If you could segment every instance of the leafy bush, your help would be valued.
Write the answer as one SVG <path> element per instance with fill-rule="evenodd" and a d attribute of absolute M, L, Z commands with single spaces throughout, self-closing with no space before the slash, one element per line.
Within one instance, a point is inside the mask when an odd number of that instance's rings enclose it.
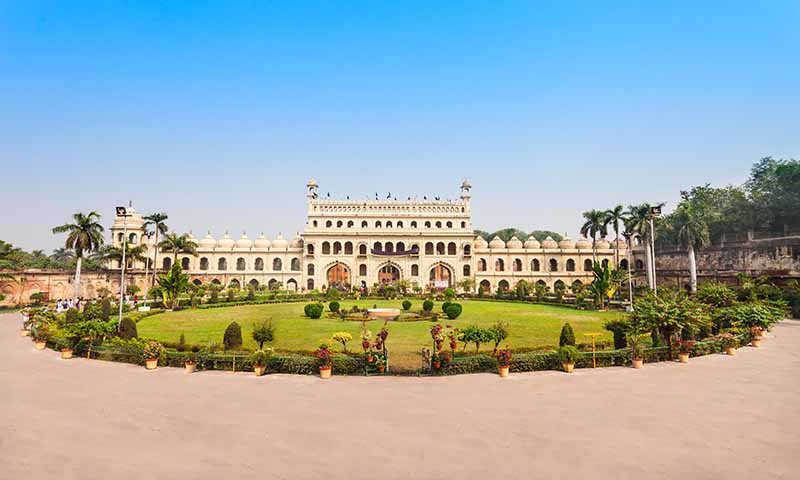
<path fill-rule="evenodd" d="M 456 294 L 454 289 L 449 287 L 443 290 L 443 292 L 444 298 L 449 300 L 455 298 Z"/>
<path fill-rule="evenodd" d="M 423 303 L 423 311 L 427 312 L 431 312 L 432 311 L 434 306 L 434 302 L 430 300 L 425 300 Z"/>
<path fill-rule="evenodd" d="M 78 310 L 74 308 L 69 308 L 65 313 L 65 323 L 67 324 L 71 324 L 76 323 L 80 320 L 80 316 Z"/>
<path fill-rule="evenodd" d="M 622 349 L 627 347 L 627 343 L 626 334 L 630 328 L 630 323 L 626 320 L 621 319 L 619 320 L 613 320 L 605 322 L 604 327 L 607 330 L 613 333 L 614 347 L 616 349 Z"/>
<path fill-rule="evenodd" d="M 223 342 L 224 348 L 227 350 L 236 349 L 241 347 L 243 342 L 242 337 L 241 326 L 235 321 L 229 324 L 224 333 Z"/>
<path fill-rule="evenodd" d="M 340 308 L 340 303 L 337 301 L 331 301 L 328 306 L 329 310 L 333 313 L 335 313 L 339 312 Z"/>
<path fill-rule="evenodd" d="M 411 309 L 412 305 L 412 302 L 408 300 L 404 300 L 402 303 L 402 308 L 407 311 Z"/>
<path fill-rule="evenodd" d="M 143 350 L 143 354 L 145 359 L 155 359 L 160 358 L 164 351 L 164 347 L 158 342 L 154 340 L 151 340 L 144 344 Z"/>
<path fill-rule="evenodd" d="M 226 296 L 226 300 L 227 302 L 231 302 L 235 300 L 235 292 L 233 289 L 229 288 L 227 291 Z"/>
<path fill-rule="evenodd" d="M 569 346 L 575 346 L 575 337 L 573 329 L 569 323 L 565 323 L 562 328 L 560 336 L 559 345 L 560 347 Z"/>
<path fill-rule="evenodd" d="M 579 360 L 581 356 L 579 350 L 574 346 L 570 345 L 566 345 L 559 348 L 558 353 L 559 360 L 563 363 L 575 363 Z"/>
<path fill-rule="evenodd" d="M 124 340 L 129 340 L 133 339 L 138 338 L 138 334 L 137 327 L 136 323 L 128 317 L 124 317 L 122 321 L 119 326 L 119 337 Z"/>
<path fill-rule="evenodd" d="M 260 349 L 253 352 L 250 356 L 250 361 L 254 367 L 255 366 L 262 367 L 268 365 L 270 360 L 271 355 L 271 351 L 267 351 Z"/>
<path fill-rule="evenodd" d="M 452 303 L 445 309 L 445 313 L 449 319 L 456 319 L 461 315 L 462 311 L 462 306 L 457 303 Z"/>
<path fill-rule="evenodd" d="M 491 334 L 491 340 L 494 341 L 494 347 L 493 351 L 496 352 L 500 343 L 507 339 L 509 334 L 508 329 L 508 323 L 498 321 L 488 329 Z"/>
<path fill-rule="evenodd" d="M 304 312 L 307 317 L 314 319 L 320 318 L 324 310 L 324 306 L 320 303 L 313 303 L 307 304 L 304 308 Z"/>
<path fill-rule="evenodd" d="M 511 352 L 507 349 L 504 349 L 497 352 L 495 356 L 500 367 L 509 367 L 512 356 Z"/>
<path fill-rule="evenodd" d="M 342 344 L 343 346 L 343 350 L 346 354 L 347 350 L 347 342 L 352 341 L 353 337 L 351 333 L 341 331 L 333 334 L 332 339 L 333 340 Z"/>
<path fill-rule="evenodd" d="M 702 303 L 716 307 L 722 307 L 729 306 L 736 301 L 736 292 L 731 288 L 724 284 L 716 282 L 708 282 L 700 285 L 695 294 L 695 298 Z"/>
<path fill-rule="evenodd" d="M 253 340 L 259 344 L 259 349 L 263 349 L 264 343 L 274 341 L 274 328 L 272 325 L 271 321 L 265 321 L 263 322 L 254 324 L 253 327 L 252 336 Z"/>
<path fill-rule="evenodd" d="M 251 301 L 255 299 L 255 287 L 251 285 L 247 287 L 249 288 L 248 289 L 246 298 Z"/>
<path fill-rule="evenodd" d="M 213 289 L 212 291 L 211 289 L 210 297 L 208 303 L 213 304 L 214 304 L 218 303 L 219 299 L 218 300 L 219 293 L 217 289 Z"/>
<path fill-rule="evenodd" d="M 460 334 L 460 338 L 465 344 L 474 343 L 476 347 L 476 353 L 480 348 L 480 344 L 490 342 L 494 339 L 494 333 L 489 329 L 480 328 L 476 325 L 472 325 L 463 329 Z"/>
<path fill-rule="evenodd" d="M 715 326 L 721 329 L 728 328 L 732 326 L 747 329 L 755 328 L 766 329 L 783 318 L 785 311 L 781 308 L 762 302 L 755 302 L 751 303 L 742 303 L 720 309 L 715 312 L 714 317 Z"/>
<path fill-rule="evenodd" d="M 448 308 L 451 304 L 451 302 L 450 301 L 446 301 L 442 303 L 441 308 L 442 312 L 446 312 L 447 306 Z"/>
<path fill-rule="evenodd" d="M 100 318 L 104 321 L 108 321 L 110 317 L 111 307 L 111 300 L 107 297 L 102 299 L 101 304 L 101 314 Z"/>

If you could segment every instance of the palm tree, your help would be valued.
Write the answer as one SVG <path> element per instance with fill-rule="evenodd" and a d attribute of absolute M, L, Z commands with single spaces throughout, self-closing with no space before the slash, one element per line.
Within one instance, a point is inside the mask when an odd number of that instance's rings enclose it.
<path fill-rule="evenodd" d="M 178 297 L 183 291 L 189 290 L 189 275 L 183 274 L 179 265 L 173 264 L 171 268 L 167 274 L 161 275 L 158 279 L 158 285 L 161 289 L 164 304 L 173 309 L 176 305 Z"/>
<path fill-rule="evenodd" d="M 626 230 L 632 234 L 638 235 L 644 243 L 645 249 L 645 258 L 647 280 L 649 288 L 653 289 L 655 285 L 654 264 L 654 252 L 652 251 L 651 238 L 649 230 L 649 223 L 652 217 L 652 207 L 660 207 L 664 205 L 663 203 L 653 205 L 646 203 L 628 207 L 627 218 L 625 225 Z"/>
<path fill-rule="evenodd" d="M 168 219 L 168 215 L 164 212 L 159 213 L 154 213 L 144 217 L 145 222 L 143 227 L 146 229 L 151 226 L 153 227 L 155 234 L 155 245 L 159 245 L 159 233 L 166 234 L 168 230 L 167 226 L 164 222 Z M 157 266 L 158 252 L 158 246 L 155 250 L 153 263 L 154 267 Z M 151 286 L 155 285 L 156 276 L 154 273 Z"/>
<path fill-rule="evenodd" d="M 62 247 L 54 250 L 50 257 L 53 261 L 62 264 L 68 264 L 75 260 L 75 256 L 73 250 Z"/>
<path fill-rule="evenodd" d="M 125 241 L 125 255 L 126 263 L 129 261 L 134 262 L 146 260 L 145 251 L 146 253 L 145 246 L 141 245 L 132 246 Z M 123 256 L 123 248 L 120 246 L 108 246 L 103 249 L 101 253 L 104 260 L 111 260 L 119 262 L 121 269 L 121 264 Z"/>
<path fill-rule="evenodd" d="M 608 234 L 604 224 L 605 216 L 605 212 L 593 209 L 582 213 L 585 221 L 581 228 L 580 233 L 584 236 L 590 236 L 593 240 L 592 250 L 593 258 L 593 263 L 596 263 L 596 243 L 598 233 L 603 238 Z"/>
<path fill-rule="evenodd" d="M 68 233 L 65 243 L 65 248 L 74 250 L 76 259 L 76 270 L 74 284 L 74 293 L 75 297 L 80 297 L 80 277 L 82 261 L 84 253 L 96 251 L 103 243 L 103 234 L 104 228 L 98 221 L 101 217 L 97 212 L 93 211 L 87 215 L 80 212 L 73 214 L 74 223 L 69 223 L 52 228 L 53 234 L 64 233 Z"/>
<path fill-rule="evenodd" d="M 179 236 L 174 232 L 165 236 L 165 238 L 158 244 L 158 248 L 165 252 L 169 252 L 173 253 L 173 264 L 177 262 L 178 255 L 182 253 L 190 254 L 194 256 L 198 256 L 197 249 L 198 245 L 185 234 Z"/>
<path fill-rule="evenodd" d="M 615 258 L 616 266 L 619 267 L 619 250 L 620 226 L 625 224 L 624 223 L 627 218 L 623 205 L 618 205 L 604 212 L 604 218 L 603 227 L 607 230 L 610 223 L 615 233 Z"/>
<path fill-rule="evenodd" d="M 673 221 L 676 228 L 679 241 L 687 248 L 690 277 L 690 289 L 691 293 L 695 293 L 697 288 L 697 276 L 695 250 L 704 248 L 710 244 L 710 234 L 709 227 L 705 220 L 704 215 L 701 209 L 688 202 L 684 202 L 679 205 L 673 216 Z"/>

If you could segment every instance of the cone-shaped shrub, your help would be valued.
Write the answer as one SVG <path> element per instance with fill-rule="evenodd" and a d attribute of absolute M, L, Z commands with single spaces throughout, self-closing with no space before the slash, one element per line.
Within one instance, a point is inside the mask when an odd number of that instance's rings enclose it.
<path fill-rule="evenodd" d="M 223 343 L 226 350 L 240 348 L 243 342 L 242 339 L 241 326 L 235 321 L 229 324 L 224 333 Z"/>
<path fill-rule="evenodd" d="M 138 334 L 137 327 L 135 322 L 129 318 L 123 318 L 120 324 L 120 329 L 119 334 L 120 338 L 127 340 L 138 338 Z"/>
<path fill-rule="evenodd" d="M 559 345 L 561 347 L 569 345 L 574 346 L 575 344 L 575 337 L 573 329 L 569 323 L 565 323 L 561 331 Z"/>

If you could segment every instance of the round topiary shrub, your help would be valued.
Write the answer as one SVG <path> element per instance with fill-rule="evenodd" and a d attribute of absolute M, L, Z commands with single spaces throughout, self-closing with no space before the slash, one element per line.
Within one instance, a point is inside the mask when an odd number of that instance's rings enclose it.
<path fill-rule="evenodd" d="M 562 328 L 560 336 L 559 345 L 561 347 L 569 345 L 574 347 L 575 343 L 575 337 L 573 329 L 569 323 L 565 323 Z"/>
<path fill-rule="evenodd" d="M 79 313 L 77 309 L 73 308 L 70 308 L 66 311 L 65 316 L 65 323 L 69 324 L 76 323 L 79 321 Z"/>
<path fill-rule="evenodd" d="M 125 340 L 129 340 L 131 339 L 138 338 L 138 333 L 136 323 L 128 317 L 122 319 L 119 330 L 119 337 Z"/>
<path fill-rule="evenodd" d="M 304 307 L 304 312 L 307 317 L 314 319 L 320 318 L 324 310 L 324 306 L 319 303 L 314 303 L 308 304 Z"/>
<path fill-rule="evenodd" d="M 423 303 L 423 310 L 426 312 L 431 312 L 434 306 L 434 302 L 430 300 L 425 300 Z"/>
<path fill-rule="evenodd" d="M 408 311 L 412 306 L 412 302 L 408 300 L 404 300 L 402 303 L 402 309 Z"/>
<path fill-rule="evenodd" d="M 328 306 L 329 310 L 334 313 L 337 313 L 340 309 L 340 303 L 337 301 L 331 301 Z"/>
<path fill-rule="evenodd" d="M 457 303 L 452 303 L 445 309 L 445 313 L 449 319 L 456 319 L 462 312 L 462 306 Z"/>
<path fill-rule="evenodd" d="M 443 302 L 441 307 L 442 311 L 442 312 L 446 312 L 447 308 L 448 307 L 452 304 L 450 301 L 447 301 Z"/>
<path fill-rule="evenodd" d="M 240 325 L 235 321 L 229 324 L 224 333 L 223 342 L 224 347 L 226 350 L 240 348 L 243 342 L 242 339 L 242 334 Z"/>

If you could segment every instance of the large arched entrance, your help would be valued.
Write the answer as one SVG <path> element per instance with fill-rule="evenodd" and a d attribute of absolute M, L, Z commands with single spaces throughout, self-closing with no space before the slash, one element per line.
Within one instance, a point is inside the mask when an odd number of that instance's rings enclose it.
<path fill-rule="evenodd" d="M 348 267 L 345 265 L 340 263 L 336 263 L 328 269 L 326 276 L 327 278 L 328 288 L 348 289 L 350 284 L 349 279 L 350 276 Z"/>
<path fill-rule="evenodd" d="M 387 264 L 379 268 L 378 275 L 378 279 L 379 283 L 385 285 L 394 284 L 400 280 L 401 276 L 399 268 L 393 264 Z"/>
<path fill-rule="evenodd" d="M 453 285 L 453 275 L 451 269 L 447 266 L 441 263 L 439 263 L 432 268 L 429 274 L 429 281 L 432 289 L 441 290 L 452 287 Z"/>

